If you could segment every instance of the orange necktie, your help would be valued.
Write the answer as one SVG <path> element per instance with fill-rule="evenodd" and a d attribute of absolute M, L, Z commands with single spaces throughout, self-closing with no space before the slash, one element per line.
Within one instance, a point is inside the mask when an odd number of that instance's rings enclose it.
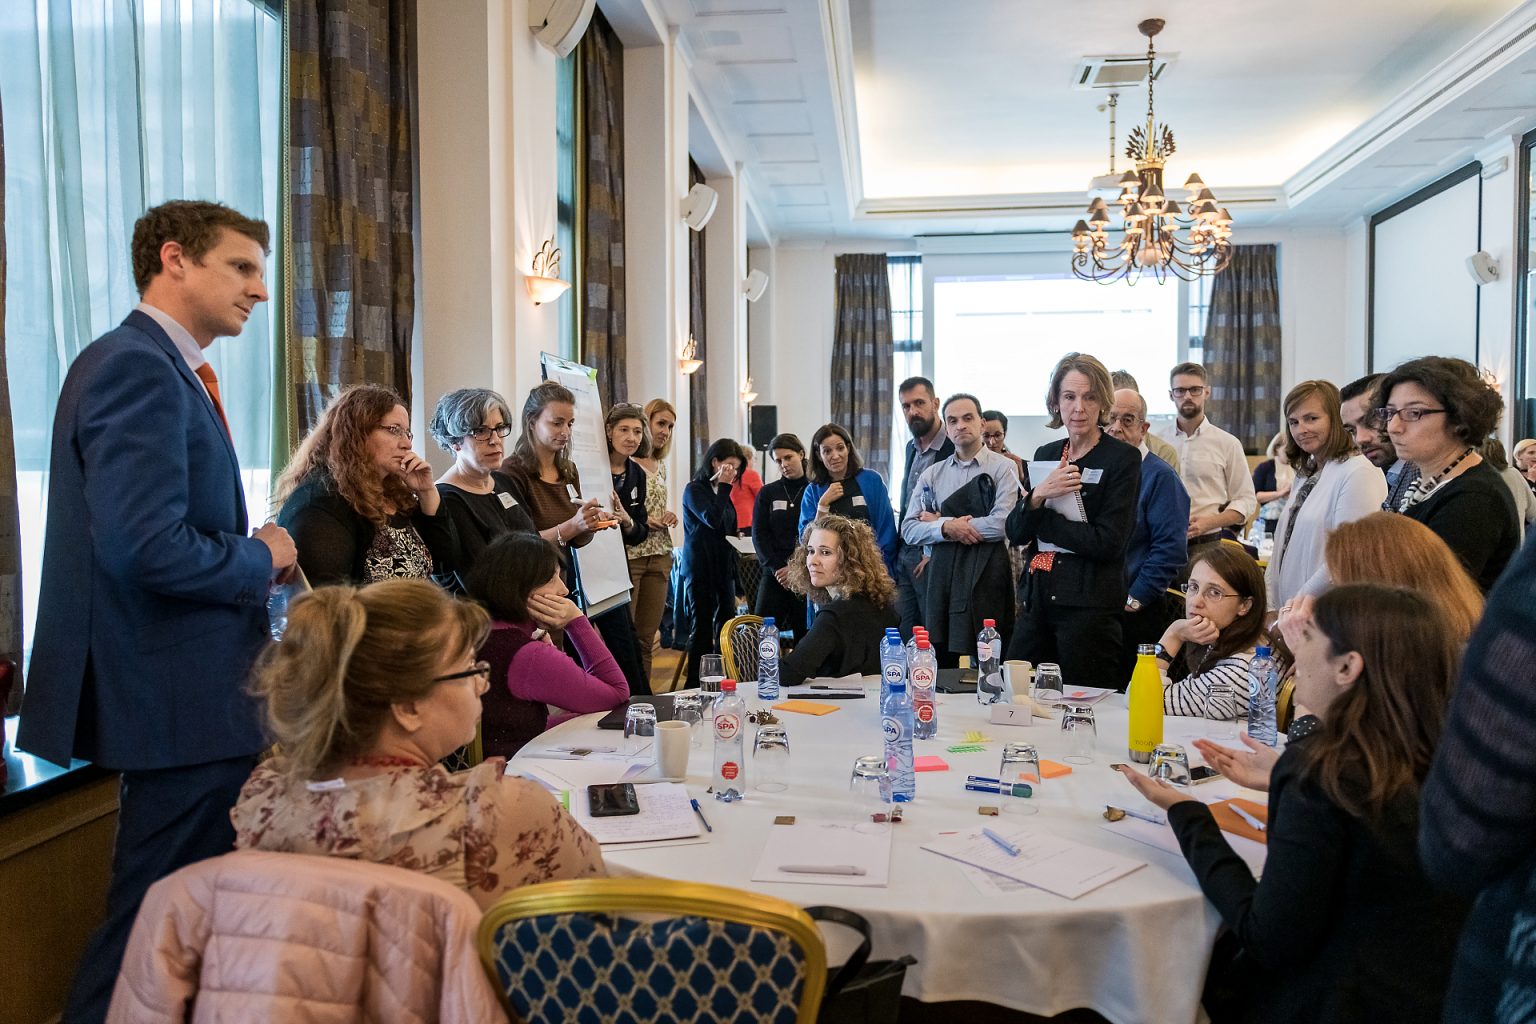
<path fill-rule="evenodd" d="M 204 384 L 214 407 L 228 435 L 232 438 L 228 422 L 221 401 L 218 379 L 215 372 L 210 364 L 204 363 L 198 367 L 195 371 Z"/>

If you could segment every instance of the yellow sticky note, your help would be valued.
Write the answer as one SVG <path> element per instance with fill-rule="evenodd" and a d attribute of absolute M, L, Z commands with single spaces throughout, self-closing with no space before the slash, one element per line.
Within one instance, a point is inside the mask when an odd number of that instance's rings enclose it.
<path fill-rule="evenodd" d="M 798 699 L 791 699 L 772 706 L 776 710 L 820 716 L 840 710 L 839 706 L 830 704 Z"/>

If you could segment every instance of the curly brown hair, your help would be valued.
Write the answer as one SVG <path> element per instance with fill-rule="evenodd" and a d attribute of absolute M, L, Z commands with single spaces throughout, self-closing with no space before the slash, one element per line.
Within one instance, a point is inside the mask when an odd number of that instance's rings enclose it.
<path fill-rule="evenodd" d="M 868 523 L 834 514 L 821 514 L 808 523 L 794 552 L 786 565 L 788 589 L 820 605 L 828 604 L 834 599 L 829 590 L 811 585 L 806 564 L 807 546 L 810 533 L 818 529 L 838 536 L 842 582 L 838 589 L 846 596 L 862 595 L 878 607 L 889 607 L 895 604 L 896 587 L 887 570 L 872 529 Z"/>
<path fill-rule="evenodd" d="M 392 388 L 375 384 L 360 384 L 342 391 L 327 406 L 278 479 L 273 492 L 273 514 L 277 513 L 298 486 L 317 473 L 329 478 L 338 494 L 359 514 L 380 528 L 387 524 L 386 506 L 405 514 L 415 509 L 419 499 L 397 475 L 382 478 L 368 456 L 368 436 L 394 408 L 406 404 Z"/>
<path fill-rule="evenodd" d="M 1445 422 L 1448 432 L 1468 446 L 1479 447 L 1496 428 L 1504 406 L 1502 398 L 1473 364 L 1462 359 L 1438 356 L 1427 356 L 1402 363 L 1384 375 L 1377 385 L 1376 397 L 1384 405 L 1389 403 L 1392 390 L 1399 384 L 1413 383 L 1430 393 L 1445 410 Z"/>
<path fill-rule="evenodd" d="M 248 217 L 225 205 L 206 201 L 172 200 L 148 210 L 135 222 L 131 244 L 131 259 L 136 289 L 142 295 L 152 279 L 163 270 L 161 249 L 166 242 L 175 241 L 181 244 L 183 256 L 200 266 L 204 257 L 219 244 L 224 229 L 230 229 L 258 243 L 264 252 L 270 252 L 270 232 L 266 222 Z"/>

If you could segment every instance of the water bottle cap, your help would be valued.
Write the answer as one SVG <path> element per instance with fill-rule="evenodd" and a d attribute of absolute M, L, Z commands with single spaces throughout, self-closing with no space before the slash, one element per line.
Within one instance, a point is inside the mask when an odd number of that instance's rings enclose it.
<path fill-rule="evenodd" d="M 984 621 L 984 628 L 995 628 L 996 623 L 994 619 L 986 618 Z"/>
<path fill-rule="evenodd" d="M 770 625 L 776 625 L 776 620 L 773 616 L 768 616 L 763 619 L 763 625 L 767 626 Z"/>
<path fill-rule="evenodd" d="M 737 687 L 737 681 L 729 679 L 724 679 L 721 683 L 722 692 L 726 693 L 730 693 L 735 691 Z"/>
<path fill-rule="evenodd" d="M 1272 655 L 1272 649 L 1268 646 L 1260 645 L 1255 647 L 1255 657 L 1262 657 L 1267 658 Z"/>
<path fill-rule="evenodd" d="M 929 650 L 931 646 L 929 640 L 925 637 L 918 639 L 917 646 L 919 650 Z"/>

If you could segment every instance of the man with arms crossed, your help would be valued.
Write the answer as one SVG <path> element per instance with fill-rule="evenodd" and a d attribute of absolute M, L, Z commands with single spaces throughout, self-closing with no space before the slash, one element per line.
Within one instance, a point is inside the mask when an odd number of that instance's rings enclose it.
<path fill-rule="evenodd" d="M 135 225 L 132 244 L 133 273 L 142 301 L 123 323 L 85 348 L 70 366 L 55 413 L 40 604 L 17 746 L 62 765 L 77 756 L 122 773 L 116 845 L 105 921 L 86 947 L 63 1018 L 70 1022 L 103 1020 L 140 899 L 152 883 L 186 864 L 231 850 L 234 836 L 228 814 L 264 743 L 256 705 L 242 692 L 248 670 L 269 636 L 265 604 L 271 581 L 295 563 L 295 546 L 285 530 L 270 523 L 248 536 L 244 493 L 216 379 L 203 354 L 216 338 L 240 334 L 255 305 L 268 299 L 264 278 L 268 225 L 211 202 L 169 202 L 146 212 Z"/>
<path fill-rule="evenodd" d="M 1388 491 L 1382 509 L 1396 512 L 1401 499 L 1418 479 L 1419 473 L 1415 465 L 1399 458 L 1389 435 L 1376 424 L 1375 409 L 1382 404 L 1376 396 L 1376 386 L 1382 374 L 1371 374 L 1353 381 L 1341 389 L 1341 415 L 1346 428 L 1367 459 L 1385 474 Z"/>
<path fill-rule="evenodd" d="M 1170 375 L 1170 395 L 1178 411 L 1175 425 L 1161 436 L 1177 451 L 1180 475 L 1190 499 L 1190 514 L 1186 532 L 1190 548 L 1220 540 L 1221 529 L 1239 530 L 1258 509 L 1256 494 L 1241 443 L 1233 436 L 1205 419 L 1205 407 L 1210 394 L 1203 365 L 1187 362 L 1174 367 Z"/>
<path fill-rule="evenodd" d="M 907 443 L 900 509 L 900 521 L 905 521 L 916 482 L 926 469 L 954 453 L 954 444 L 945 433 L 933 385 L 926 377 L 907 378 L 899 385 L 898 395 L 903 415 L 913 436 Z M 913 626 L 920 623 L 926 588 L 924 576 L 926 558 L 923 545 L 910 545 L 901 538 L 898 550 L 896 580 L 898 590 L 897 607 L 901 630 L 904 636 L 910 636 Z"/>

